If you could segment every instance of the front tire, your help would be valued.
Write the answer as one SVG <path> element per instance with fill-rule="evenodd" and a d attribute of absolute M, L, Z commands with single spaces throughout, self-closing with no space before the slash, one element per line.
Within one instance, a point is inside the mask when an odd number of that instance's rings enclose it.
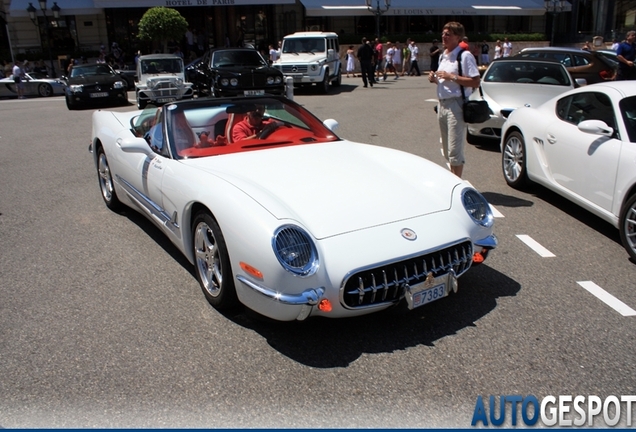
<path fill-rule="evenodd" d="M 632 260 L 636 262 L 636 195 L 632 195 L 623 208 L 620 216 L 619 225 L 620 236 L 623 245 Z"/>
<path fill-rule="evenodd" d="M 146 108 L 148 102 L 145 100 L 140 100 L 139 96 L 137 96 L 137 108 L 140 110 L 142 110 Z"/>
<path fill-rule="evenodd" d="M 192 241 L 195 263 L 195 273 L 206 298 L 211 305 L 220 310 L 232 308 L 236 306 L 238 302 L 226 245 L 220 227 L 214 218 L 206 211 L 200 211 L 195 217 L 193 222 Z"/>
<path fill-rule="evenodd" d="M 71 98 L 67 95 L 68 96 L 65 96 L 66 105 L 68 109 L 69 110 L 75 110 L 77 107 L 75 102 L 73 102 Z"/>
<path fill-rule="evenodd" d="M 528 184 L 527 170 L 526 163 L 527 156 L 524 138 L 520 132 L 514 131 L 507 136 L 502 151 L 502 169 L 504 177 L 508 185 L 516 189 L 520 189 Z"/>
<path fill-rule="evenodd" d="M 43 83 L 38 85 L 38 92 L 39 96 L 44 97 L 48 97 L 53 95 L 53 90 L 51 86 L 47 83 Z"/>
<path fill-rule="evenodd" d="M 114 184 L 108 162 L 103 148 L 100 145 L 97 150 L 97 169 L 100 188 L 103 200 L 108 208 L 113 211 L 118 211 L 121 207 L 121 203 L 118 198 L 114 188 Z"/>
<path fill-rule="evenodd" d="M 325 72 L 324 77 L 322 81 L 319 85 L 319 90 L 321 94 L 328 94 L 330 85 L 329 80 L 329 70 L 325 70 Z"/>

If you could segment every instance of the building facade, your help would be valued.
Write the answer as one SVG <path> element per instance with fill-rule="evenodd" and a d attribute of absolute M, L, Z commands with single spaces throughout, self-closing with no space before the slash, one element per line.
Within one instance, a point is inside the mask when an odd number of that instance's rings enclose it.
<path fill-rule="evenodd" d="M 387 11 L 385 0 L 371 0 L 371 11 L 362 0 L 58 0 L 54 3 L 60 8 L 59 18 L 53 18 L 54 1 L 49 0 L 43 13 L 37 0 L 0 0 L 0 23 L 4 29 L 0 35 L 0 59 L 8 61 L 31 55 L 48 57 L 49 48 L 53 58 L 97 52 L 103 44 L 107 49 L 116 41 L 131 61 L 134 52 L 151 52 L 157 47 L 137 40 L 137 24 L 147 9 L 154 6 L 172 7 L 179 11 L 188 22 L 194 39 L 195 55 L 202 49 L 248 43 L 260 49 L 276 43 L 285 35 L 299 30 L 316 30 L 335 31 L 342 35 L 373 36 L 379 29 L 380 35 L 438 33 L 445 22 L 455 20 L 462 22 L 469 33 L 540 33 L 550 35 L 554 26 L 555 43 L 562 44 L 578 43 L 597 35 L 609 40 L 614 37 L 620 38 L 627 30 L 636 28 L 636 0 L 570 0 L 566 12 L 547 14 L 543 0 L 480 0 L 476 6 L 474 0 L 392 0 Z M 30 3 L 37 9 L 37 19 L 33 23 L 27 11 Z M 183 39 L 172 43 L 188 50 L 185 34 Z"/>

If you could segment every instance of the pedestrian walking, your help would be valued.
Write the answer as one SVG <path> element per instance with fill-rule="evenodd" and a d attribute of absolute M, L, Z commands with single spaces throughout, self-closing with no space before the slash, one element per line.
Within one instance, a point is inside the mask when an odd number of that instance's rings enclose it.
<path fill-rule="evenodd" d="M 363 37 L 361 46 L 358 48 L 357 55 L 358 61 L 360 62 L 361 72 L 363 83 L 363 87 L 367 87 L 369 84 L 372 88 L 375 81 L 374 76 L 373 63 L 372 63 L 374 54 L 373 49 L 365 37 Z"/>
<path fill-rule="evenodd" d="M 18 99 L 25 99 L 24 92 L 24 71 L 21 66 L 21 62 L 17 59 L 12 69 L 12 73 L 13 79 L 15 86 Z"/>
<path fill-rule="evenodd" d="M 462 176 L 465 159 L 464 152 L 466 129 L 466 125 L 463 118 L 463 97 L 469 98 L 473 88 L 477 88 L 480 83 L 480 76 L 476 61 L 472 53 L 461 48 L 459 44 L 465 33 L 463 25 L 457 22 L 449 22 L 443 27 L 442 36 L 442 44 L 444 49 L 438 70 L 429 72 L 429 82 L 437 84 L 438 107 L 437 113 L 441 136 L 443 154 L 450 166 L 450 170 L 458 177 Z"/>
<path fill-rule="evenodd" d="M 419 55 L 419 49 L 416 44 L 414 40 L 411 40 L 410 47 L 409 46 L 410 54 L 410 63 L 409 76 L 415 75 L 417 76 L 421 76 L 421 74 L 418 63 Z"/>

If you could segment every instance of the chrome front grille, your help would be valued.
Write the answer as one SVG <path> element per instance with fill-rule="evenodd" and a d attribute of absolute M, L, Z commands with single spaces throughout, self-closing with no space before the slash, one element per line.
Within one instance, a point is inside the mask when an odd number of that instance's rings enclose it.
<path fill-rule="evenodd" d="M 303 73 L 307 73 L 308 68 L 307 65 L 283 65 L 282 67 L 282 71 L 284 74 Z"/>
<path fill-rule="evenodd" d="M 160 81 L 152 87 L 153 97 L 177 97 L 179 94 L 179 88 L 175 86 L 175 84 L 170 81 Z"/>
<path fill-rule="evenodd" d="M 470 268 L 473 254 L 472 245 L 468 240 L 427 254 L 388 264 L 376 268 L 368 269 L 352 274 L 345 282 L 342 291 L 342 301 L 345 306 L 351 308 L 366 307 L 386 303 L 393 303 L 399 301 L 404 295 L 406 285 L 413 285 L 425 281 L 430 272 L 435 277 L 448 273 L 452 270 L 458 277 Z"/>

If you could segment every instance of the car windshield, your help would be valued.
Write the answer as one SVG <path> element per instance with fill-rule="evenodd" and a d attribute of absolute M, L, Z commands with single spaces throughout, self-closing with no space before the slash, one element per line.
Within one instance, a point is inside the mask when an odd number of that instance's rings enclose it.
<path fill-rule="evenodd" d="M 303 52 L 308 53 L 325 52 L 325 40 L 320 38 L 292 38 L 288 39 L 285 39 L 283 45 L 283 53 L 298 53 Z"/>
<path fill-rule="evenodd" d="M 257 67 L 266 66 L 267 64 L 261 55 L 255 50 L 224 50 L 222 51 L 218 51 L 213 53 L 211 61 L 211 67 L 217 68 L 243 66 L 253 66 Z"/>
<path fill-rule="evenodd" d="M 179 73 L 183 72 L 183 61 L 179 58 L 168 58 L 166 59 L 145 59 L 141 60 L 141 74 Z"/>
<path fill-rule="evenodd" d="M 94 64 L 96 65 L 80 66 L 81 67 L 76 66 L 72 68 L 71 72 L 70 77 L 75 77 L 97 75 L 114 75 L 114 71 L 107 65 L 103 64 Z"/>
<path fill-rule="evenodd" d="M 47 76 L 41 73 L 37 72 L 29 72 L 27 75 L 32 79 L 36 79 L 36 80 L 49 78 Z"/>
<path fill-rule="evenodd" d="M 257 98 L 242 98 L 230 101 L 224 100 L 202 99 L 166 105 L 163 109 L 171 151 L 175 158 L 188 158 L 214 156 L 241 152 L 275 148 L 283 146 L 315 144 L 339 140 L 339 138 L 318 119 L 299 105 L 284 98 L 261 97 Z M 140 116 L 136 123 L 143 124 L 145 120 Z M 145 133 L 146 127 L 141 127 L 138 133 Z M 149 112 L 144 118 L 149 119 L 153 116 Z M 147 121 L 147 127 L 152 122 Z"/>
<path fill-rule="evenodd" d="M 636 143 L 636 96 L 632 96 L 623 99 L 619 104 L 620 108 L 624 121 L 627 131 L 630 142 Z"/>
<path fill-rule="evenodd" d="M 514 61 L 495 61 L 490 67 L 483 78 L 484 82 L 515 83 L 541 84 L 571 86 L 571 81 L 567 72 L 560 64 L 555 63 Z"/>

